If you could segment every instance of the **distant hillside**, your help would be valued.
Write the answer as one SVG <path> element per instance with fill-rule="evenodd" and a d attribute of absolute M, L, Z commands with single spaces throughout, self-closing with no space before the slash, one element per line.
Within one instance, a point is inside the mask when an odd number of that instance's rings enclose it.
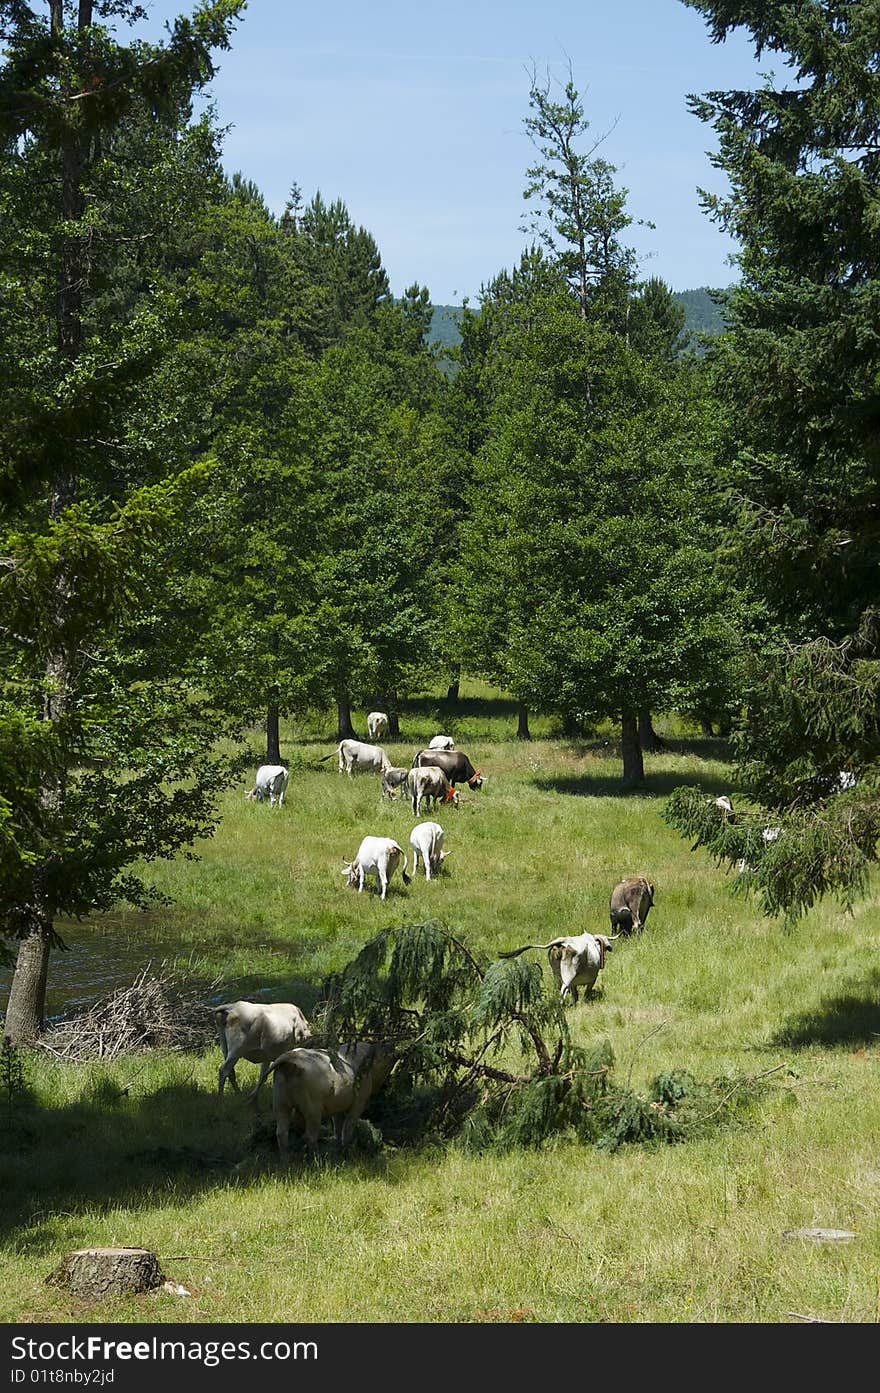
<path fill-rule="evenodd" d="M 438 344 L 443 347 L 455 347 L 460 341 L 459 325 L 462 313 L 462 308 L 457 306 L 434 306 L 429 333 L 429 342 Z"/>
<path fill-rule="evenodd" d="M 711 299 L 707 288 L 701 287 L 681 292 L 675 292 L 675 298 L 684 306 L 686 314 L 685 329 L 694 335 L 716 335 L 723 330 L 724 324 L 721 310 Z M 428 341 L 443 347 L 455 347 L 460 341 L 459 325 L 462 312 L 459 306 L 434 306 Z"/>
<path fill-rule="evenodd" d="M 674 293 L 674 298 L 682 304 L 686 313 L 685 328 L 694 335 L 701 334 L 715 336 L 723 331 L 724 321 L 721 308 L 711 299 L 707 288 L 702 287 Z"/>

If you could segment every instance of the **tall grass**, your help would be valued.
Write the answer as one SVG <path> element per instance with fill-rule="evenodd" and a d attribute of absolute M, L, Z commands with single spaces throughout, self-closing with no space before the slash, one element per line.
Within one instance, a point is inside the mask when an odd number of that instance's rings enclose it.
<path fill-rule="evenodd" d="M 225 972 L 230 991 L 313 1006 L 325 978 L 382 926 L 433 916 L 445 919 L 486 956 L 560 933 L 606 928 L 610 889 L 623 876 L 646 873 L 656 885 L 655 905 L 641 938 L 620 942 L 608 960 L 594 999 L 569 1011 L 576 1040 L 611 1040 L 620 1076 L 640 1088 L 661 1070 L 684 1067 L 700 1078 L 751 1075 L 784 1064 L 751 1120 L 675 1146 L 602 1154 L 561 1137 L 538 1152 L 473 1155 L 456 1148 L 355 1155 L 340 1165 L 278 1167 L 270 1143 L 254 1145 L 251 1115 L 240 1099 L 215 1097 L 218 1051 L 199 1057 L 164 1055 L 72 1069 L 39 1054 L 26 1059 L 28 1095 L 2 1114 L 8 1137 L 0 1159 L 5 1272 L 0 1320 L 297 1320 L 784 1321 L 791 1312 L 862 1322 L 877 1319 L 880 985 L 877 952 L 880 906 L 876 886 L 850 917 L 828 902 L 787 932 L 731 893 L 730 881 L 666 827 L 659 815 L 665 795 L 679 782 L 694 782 L 709 794 L 731 789 L 731 773 L 711 744 L 678 738 L 669 753 L 647 757 L 647 785 L 639 794 L 621 794 L 619 755 L 602 732 L 588 742 L 564 742 L 536 720 L 532 744 L 515 742 L 513 707 L 496 694 L 468 690 L 459 708 L 429 696 L 402 713 L 403 740 L 385 746 L 401 764 L 437 730 L 449 730 L 486 773 L 485 789 L 440 816 L 452 855 L 436 881 L 393 882 L 387 901 L 348 889 L 340 868 L 366 832 L 393 835 L 406 847 L 413 820 L 407 805 L 381 803 L 376 776 L 339 776 L 334 760 L 318 762 L 335 744 L 315 717 L 287 728 L 283 749 L 293 769 L 285 808 L 245 803 L 246 779 L 226 796 L 220 829 L 194 862 L 183 859 L 150 868 L 157 887 L 174 896 L 172 908 L 124 918 L 129 931 L 156 934 L 205 972 Z M 192 1299 L 161 1295 L 84 1310 L 43 1280 L 66 1250 L 100 1243 L 138 1243 L 157 1250 L 169 1274 L 192 1289 Z M 782 1236 L 789 1230 L 815 1225 L 857 1230 L 850 1243 L 824 1246 Z"/>

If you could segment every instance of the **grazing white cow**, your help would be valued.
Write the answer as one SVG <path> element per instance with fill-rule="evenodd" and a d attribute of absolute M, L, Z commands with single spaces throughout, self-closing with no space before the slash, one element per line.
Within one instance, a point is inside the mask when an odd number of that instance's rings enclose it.
<path fill-rule="evenodd" d="M 422 801 L 427 806 L 433 801 L 436 807 L 438 802 L 451 802 L 457 806 L 459 796 L 443 771 L 435 767 L 411 769 L 407 774 L 406 789 L 411 799 L 413 815 L 418 816 Z"/>
<path fill-rule="evenodd" d="M 235 1065 L 241 1058 L 261 1065 L 258 1083 L 247 1097 L 254 1101 L 274 1060 L 280 1055 L 310 1038 L 311 1028 L 300 1008 L 291 1003 L 259 1004 L 246 1001 L 236 1001 L 215 1009 L 214 1014 L 219 1042 L 224 1056 L 218 1078 L 218 1091 L 222 1095 L 227 1077 L 235 1091 L 239 1091 L 235 1073 Z"/>
<path fill-rule="evenodd" d="M 382 775 L 382 791 L 381 795 L 383 799 L 387 796 L 392 799 L 396 796 L 394 790 L 404 788 L 407 782 L 409 770 L 388 765 L 383 768 Z"/>
<path fill-rule="evenodd" d="M 410 843 L 413 853 L 413 878 L 416 874 L 420 855 L 423 862 L 426 880 L 430 881 L 433 875 L 439 871 L 442 861 L 451 853 L 442 849 L 444 837 L 443 828 L 437 822 L 428 821 L 416 824 L 410 835 Z"/>
<path fill-rule="evenodd" d="M 575 1005 L 578 999 L 577 986 L 584 986 L 587 995 L 591 994 L 599 972 L 604 966 L 606 953 L 612 951 L 615 937 L 585 933 L 579 936 L 560 937 L 544 944 L 529 944 L 512 951 L 500 954 L 500 958 L 512 958 L 531 948 L 548 950 L 548 959 L 560 990 L 561 999 L 564 1003 L 568 995 Z"/>
<path fill-rule="evenodd" d="M 654 900 L 654 886 L 644 877 L 637 877 L 622 881 L 613 890 L 610 899 L 610 919 L 612 931 L 617 930 L 624 934 L 641 933 Z"/>
<path fill-rule="evenodd" d="M 338 1148 L 345 1147 L 355 1123 L 363 1113 L 372 1096 L 388 1078 L 396 1059 L 394 1048 L 387 1044 L 362 1041 L 341 1046 L 338 1052 L 317 1049 L 297 1048 L 282 1054 L 273 1065 L 272 1098 L 279 1152 L 284 1159 L 288 1156 L 288 1139 L 291 1117 L 295 1112 L 302 1120 L 306 1140 L 314 1158 L 318 1156 L 318 1140 L 321 1123 L 326 1116 L 332 1118 Z"/>
<path fill-rule="evenodd" d="M 264 801 L 268 797 L 271 806 L 283 805 L 289 778 L 289 770 L 283 766 L 277 765 L 261 765 L 257 771 L 254 788 L 246 794 L 246 801 Z"/>
<path fill-rule="evenodd" d="M 437 734 L 430 740 L 427 749 L 434 750 L 455 751 L 455 746 L 453 737 L 443 734 Z"/>
<path fill-rule="evenodd" d="M 381 887 L 381 899 L 385 900 L 390 879 L 403 858 L 402 878 L 405 885 L 410 884 L 410 878 L 407 873 L 407 859 L 403 850 L 396 841 L 388 837 L 366 836 L 362 841 L 355 858 L 352 863 L 343 863 L 342 874 L 347 875 L 349 886 L 353 886 L 357 881 L 359 894 L 363 891 L 366 875 L 375 875 Z"/>
<path fill-rule="evenodd" d="M 339 773 L 345 772 L 351 777 L 354 769 L 378 773 L 382 773 L 386 767 L 391 767 L 391 763 L 385 752 L 381 747 L 350 739 L 343 739 L 331 754 L 321 758 L 318 762 L 325 762 L 337 753 L 339 760 Z"/>
<path fill-rule="evenodd" d="M 373 711 L 368 714 L 367 719 L 367 728 L 369 739 L 375 741 L 388 731 L 389 719 L 386 713 L 378 711 Z"/>

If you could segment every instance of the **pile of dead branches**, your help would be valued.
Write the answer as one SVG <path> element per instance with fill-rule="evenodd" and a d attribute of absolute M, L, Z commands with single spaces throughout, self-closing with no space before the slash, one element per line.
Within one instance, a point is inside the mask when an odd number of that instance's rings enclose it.
<path fill-rule="evenodd" d="M 41 1040 L 41 1047 L 57 1058 L 74 1062 L 99 1059 L 111 1060 L 123 1055 L 154 1049 L 169 1049 L 177 1051 L 198 1051 L 215 1040 L 213 1020 L 207 1003 L 220 986 L 219 979 L 210 983 L 195 984 L 162 962 L 155 971 L 151 962 L 142 970 L 130 986 L 120 988 L 86 1008 L 73 1011 L 53 1024 Z"/>

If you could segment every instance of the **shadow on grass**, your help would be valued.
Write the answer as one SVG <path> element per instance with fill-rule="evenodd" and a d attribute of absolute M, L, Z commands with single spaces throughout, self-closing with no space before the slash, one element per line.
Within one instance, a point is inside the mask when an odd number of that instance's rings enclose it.
<path fill-rule="evenodd" d="M 639 797 L 668 796 L 676 788 L 683 785 L 700 788 L 708 795 L 716 796 L 722 793 L 730 793 L 733 786 L 730 780 L 725 780 L 710 771 L 671 770 L 647 772 L 644 783 L 626 786 L 621 779 L 588 772 L 535 778 L 535 785 L 543 790 L 579 797 Z"/>
<path fill-rule="evenodd" d="M 0 1243 L 13 1238 L 18 1252 L 57 1254 L 59 1243 L 56 1218 L 93 1225 L 112 1209 L 145 1209 L 162 1196 L 178 1203 L 198 1199 L 217 1187 L 258 1185 L 265 1177 L 316 1177 L 337 1166 L 385 1170 L 385 1162 L 366 1127 L 362 1142 L 356 1134 L 346 1154 L 337 1159 L 329 1131 L 321 1140 L 321 1163 L 314 1164 L 302 1139 L 291 1132 L 291 1164 L 282 1163 L 276 1151 L 269 1087 L 261 1092 L 259 1117 L 241 1097 L 220 1096 L 193 1082 L 167 1084 L 133 1098 L 106 1077 L 95 1082 L 78 1101 L 59 1106 L 43 1105 L 29 1092 L 0 1108 L 7 1159 L 0 1167 L 4 1197 L 0 1215 Z M 82 1234 L 72 1233 L 72 1247 L 96 1241 L 84 1227 Z M 141 1239 L 136 1231 L 120 1235 L 119 1242 L 137 1244 Z M 256 1080 L 256 1069 L 247 1074 L 246 1087 Z M 137 1073 L 137 1060 L 132 1057 L 132 1075 Z"/>
<path fill-rule="evenodd" d="M 880 1037 L 880 968 L 872 972 L 868 978 L 852 984 L 852 989 L 822 1000 L 816 1007 L 792 1017 L 772 1037 L 771 1044 L 793 1048 L 804 1048 L 814 1046 L 877 1045 Z"/>

